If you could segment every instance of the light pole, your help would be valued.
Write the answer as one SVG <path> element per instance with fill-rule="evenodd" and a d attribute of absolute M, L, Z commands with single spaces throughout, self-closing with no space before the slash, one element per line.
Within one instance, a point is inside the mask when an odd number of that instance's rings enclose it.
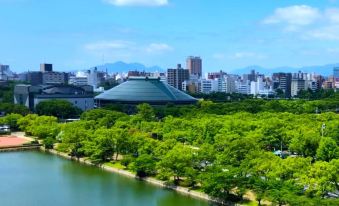
<path fill-rule="evenodd" d="M 322 132 L 322 137 L 324 137 L 324 131 L 326 128 L 326 124 L 324 123 L 323 122 L 321 130 Z"/>

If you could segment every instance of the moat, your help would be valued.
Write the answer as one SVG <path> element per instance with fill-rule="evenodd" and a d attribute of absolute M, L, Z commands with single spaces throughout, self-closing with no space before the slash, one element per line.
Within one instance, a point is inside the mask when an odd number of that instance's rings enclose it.
<path fill-rule="evenodd" d="M 0 182 L 1 206 L 37 206 L 41 205 L 56 206 L 72 206 L 77 205 L 88 206 L 92 205 L 103 206 L 173 206 L 208 206 L 208 202 L 196 199 L 179 194 L 173 191 L 163 189 L 141 181 L 104 171 L 98 168 L 84 165 L 49 154 L 37 151 L 28 151 L 24 152 L 12 152 L 0 154 Z"/>

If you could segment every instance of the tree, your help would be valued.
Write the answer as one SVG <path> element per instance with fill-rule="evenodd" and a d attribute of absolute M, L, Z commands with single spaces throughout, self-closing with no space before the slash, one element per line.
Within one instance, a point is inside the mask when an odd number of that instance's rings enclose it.
<path fill-rule="evenodd" d="M 0 118 L 0 124 L 5 124 L 10 126 L 11 128 L 11 130 L 17 130 L 19 129 L 18 122 L 23 116 L 19 114 L 9 114 L 4 117 Z"/>
<path fill-rule="evenodd" d="M 333 159 L 338 159 L 339 157 L 339 146 L 338 148 L 336 141 L 329 137 L 324 137 L 320 140 L 319 147 L 317 150 L 316 157 L 317 155 L 318 160 L 326 161 L 328 162 L 332 160 Z"/>
<path fill-rule="evenodd" d="M 145 104 L 141 104 L 137 106 L 138 115 L 144 120 L 147 121 L 154 121 L 155 119 L 155 113 L 153 107 L 148 104 L 144 103 Z"/>
<path fill-rule="evenodd" d="M 137 174 L 137 176 L 142 177 L 151 176 L 156 174 L 156 163 L 154 159 L 151 155 L 147 154 L 143 154 L 136 158 L 133 164 L 132 168 Z"/>
<path fill-rule="evenodd" d="M 58 118 L 65 119 L 76 117 L 80 115 L 82 111 L 77 107 L 73 106 L 73 104 L 65 100 L 49 100 L 47 101 L 43 101 L 36 105 L 36 109 L 35 109 L 37 114 L 40 115 L 54 116 Z"/>
<path fill-rule="evenodd" d="M 267 196 L 267 191 L 269 190 L 269 186 L 268 181 L 261 178 L 253 178 L 251 184 L 252 182 L 253 192 L 254 190 L 256 197 L 257 202 L 258 200 L 258 204 L 259 206 L 261 205 L 261 201 Z"/>
<path fill-rule="evenodd" d="M 0 103 L 0 112 L 5 112 L 7 114 L 15 113 L 18 114 L 25 115 L 29 114 L 29 109 L 26 107 L 22 105 L 20 105 L 9 103 Z M 13 96 L 12 97 L 13 99 Z"/>
<path fill-rule="evenodd" d="M 316 161 L 312 166 L 304 175 L 302 175 L 298 178 L 301 184 L 306 186 L 306 194 L 311 197 L 325 197 L 325 196 L 328 192 L 332 192 L 336 190 L 338 186 L 339 185 L 335 184 L 338 179 L 338 168 L 335 167 L 339 165 L 334 162 L 329 163 L 321 161 Z"/>
<path fill-rule="evenodd" d="M 230 192 L 232 191 L 236 188 L 240 188 L 244 185 L 244 180 L 242 176 L 240 175 L 239 170 L 238 168 L 230 167 L 224 167 L 219 165 L 215 165 L 215 166 L 209 168 L 207 172 L 202 174 L 202 188 L 204 192 L 211 196 L 219 199 L 224 201 L 235 200 L 234 195 Z M 242 197 L 237 197 L 236 200 L 238 200 L 242 199 Z"/>
<path fill-rule="evenodd" d="M 56 141 L 54 138 L 50 137 L 47 138 L 43 140 L 43 144 L 46 149 L 53 149 L 54 147 L 54 143 L 55 145 Z"/>
<path fill-rule="evenodd" d="M 113 130 L 105 129 L 97 129 L 93 136 L 93 139 L 85 140 L 84 143 L 84 149 L 85 155 L 90 156 L 91 160 L 96 163 L 99 163 L 108 161 L 112 159 L 115 152 L 116 154 L 117 150 L 117 142 L 116 135 L 111 131 Z"/>
<path fill-rule="evenodd" d="M 158 164 L 158 166 L 160 170 L 159 172 L 160 172 L 167 169 L 170 171 L 172 176 L 174 177 L 175 183 L 179 183 L 181 177 L 183 177 L 187 174 L 185 173 L 188 168 L 192 167 L 193 164 L 192 159 L 192 151 L 193 150 L 188 147 L 181 144 L 178 144 L 172 148 L 161 160 Z"/>

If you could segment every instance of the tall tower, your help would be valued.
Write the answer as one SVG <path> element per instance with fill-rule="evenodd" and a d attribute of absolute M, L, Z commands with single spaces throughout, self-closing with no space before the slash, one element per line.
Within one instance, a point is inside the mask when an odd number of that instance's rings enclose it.
<path fill-rule="evenodd" d="M 189 56 L 186 61 L 186 67 L 189 71 L 190 76 L 191 75 L 195 75 L 199 77 L 199 79 L 202 75 L 202 59 L 199 57 Z"/>

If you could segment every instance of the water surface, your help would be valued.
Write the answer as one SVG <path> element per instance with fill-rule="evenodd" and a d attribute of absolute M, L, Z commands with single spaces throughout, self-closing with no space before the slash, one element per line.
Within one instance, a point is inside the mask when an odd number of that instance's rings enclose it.
<path fill-rule="evenodd" d="M 109 173 L 98 168 L 84 165 L 78 163 L 63 159 L 57 156 L 36 151 L 28 151 L 26 152 L 20 152 L 0 153 L 0 205 L 3 206 L 206 206 L 211 205 L 205 201 L 196 199 L 168 190 L 163 189 L 144 182 L 139 181 L 116 174 Z"/>

